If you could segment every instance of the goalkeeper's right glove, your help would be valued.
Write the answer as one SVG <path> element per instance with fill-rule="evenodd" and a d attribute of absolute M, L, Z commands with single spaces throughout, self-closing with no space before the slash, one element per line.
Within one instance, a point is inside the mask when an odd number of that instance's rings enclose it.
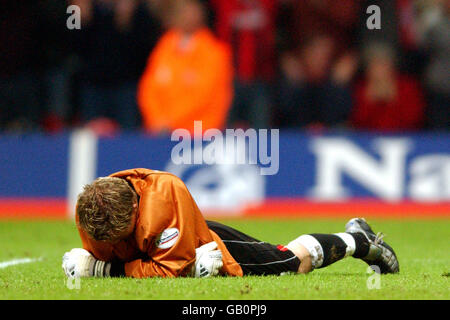
<path fill-rule="evenodd" d="M 110 276 L 111 263 L 102 261 L 94 258 L 87 250 L 79 248 L 73 248 L 70 252 L 66 252 L 63 257 L 62 267 L 67 277 L 71 278 L 94 277 L 101 277 Z"/>

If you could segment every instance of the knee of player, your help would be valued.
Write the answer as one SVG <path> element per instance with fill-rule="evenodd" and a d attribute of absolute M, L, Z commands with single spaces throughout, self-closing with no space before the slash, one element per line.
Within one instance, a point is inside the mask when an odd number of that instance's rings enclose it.
<path fill-rule="evenodd" d="M 313 269 L 312 257 L 309 252 L 308 253 L 302 254 L 300 258 L 300 264 L 297 272 L 302 274 L 306 274 L 311 272 Z"/>
<path fill-rule="evenodd" d="M 300 261 L 300 265 L 299 265 L 297 273 L 300 273 L 305 274 L 311 272 L 313 269 L 313 258 L 310 252 L 306 247 L 299 243 L 292 242 L 287 245 L 287 248 L 291 250 L 297 257 Z"/>

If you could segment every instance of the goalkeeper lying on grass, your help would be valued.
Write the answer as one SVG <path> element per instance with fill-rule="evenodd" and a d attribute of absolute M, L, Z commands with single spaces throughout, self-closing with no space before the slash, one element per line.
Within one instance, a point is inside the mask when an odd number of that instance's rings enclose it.
<path fill-rule="evenodd" d="M 399 264 L 393 249 L 381 240 L 381 236 L 375 234 L 363 219 L 352 219 L 347 223 L 345 232 L 333 234 L 313 234 L 300 236 L 285 246 L 271 244 L 257 240 L 234 229 L 219 223 L 205 220 L 187 188 L 180 179 L 169 173 L 145 169 L 132 169 L 113 174 L 108 177 L 99 178 L 85 188 L 78 198 L 76 213 L 77 225 L 84 249 L 76 248 L 64 254 L 62 267 L 68 277 L 88 277 L 125 276 L 138 278 L 159 276 L 164 277 L 205 277 L 219 275 L 241 276 L 246 275 L 278 275 L 284 272 L 308 273 L 316 268 L 323 268 L 350 255 L 361 259 L 370 265 L 376 265 L 380 273 L 395 273 L 399 271 Z"/>

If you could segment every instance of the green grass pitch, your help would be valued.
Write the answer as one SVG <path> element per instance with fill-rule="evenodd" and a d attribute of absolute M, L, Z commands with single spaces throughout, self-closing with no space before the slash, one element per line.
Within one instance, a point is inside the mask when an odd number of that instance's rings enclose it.
<path fill-rule="evenodd" d="M 307 275 L 290 275 L 263 277 L 221 277 L 201 279 L 185 278 L 159 278 L 139 279 L 123 278 L 81 279 L 78 290 L 75 283 L 68 284 L 61 268 L 61 260 L 64 252 L 81 245 L 73 222 L 0 221 L 0 295 L 0 299 L 140 299 L 188 300 L 207 299 L 232 300 L 252 300 L 267 299 L 271 300 L 326 299 L 450 299 L 450 252 L 449 248 L 450 232 L 450 219 L 441 220 L 369 220 L 375 232 L 382 231 L 386 234 L 385 240 L 396 250 L 400 263 L 400 273 L 395 275 L 382 275 L 379 280 L 380 287 L 369 289 L 367 285 L 370 274 L 366 274 L 367 266 L 364 262 L 353 258 L 347 258 L 327 268 L 317 270 Z M 320 220 L 284 219 L 260 220 L 235 220 L 220 221 L 257 238 L 276 244 L 285 244 L 299 235 L 307 233 L 329 233 L 342 232 L 346 221 L 340 219 Z M 34 262 L 4 267 L 3 262 L 23 258 L 43 258 Z M 375 279 L 371 283 L 376 285 Z"/>

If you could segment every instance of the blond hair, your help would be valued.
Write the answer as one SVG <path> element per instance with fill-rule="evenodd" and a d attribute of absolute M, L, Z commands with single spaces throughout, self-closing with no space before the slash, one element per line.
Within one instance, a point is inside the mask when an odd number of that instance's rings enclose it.
<path fill-rule="evenodd" d="M 83 192 L 78 196 L 77 205 L 77 212 L 80 227 L 87 232 L 89 236 L 96 240 L 113 241 L 120 239 L 122 235 L 130 229 L 134 208 L 137 203 L 137 196 L 126 180 L 113 177 L 103 177 L 97 179 L 92 183 L 85 186 Z"/>

